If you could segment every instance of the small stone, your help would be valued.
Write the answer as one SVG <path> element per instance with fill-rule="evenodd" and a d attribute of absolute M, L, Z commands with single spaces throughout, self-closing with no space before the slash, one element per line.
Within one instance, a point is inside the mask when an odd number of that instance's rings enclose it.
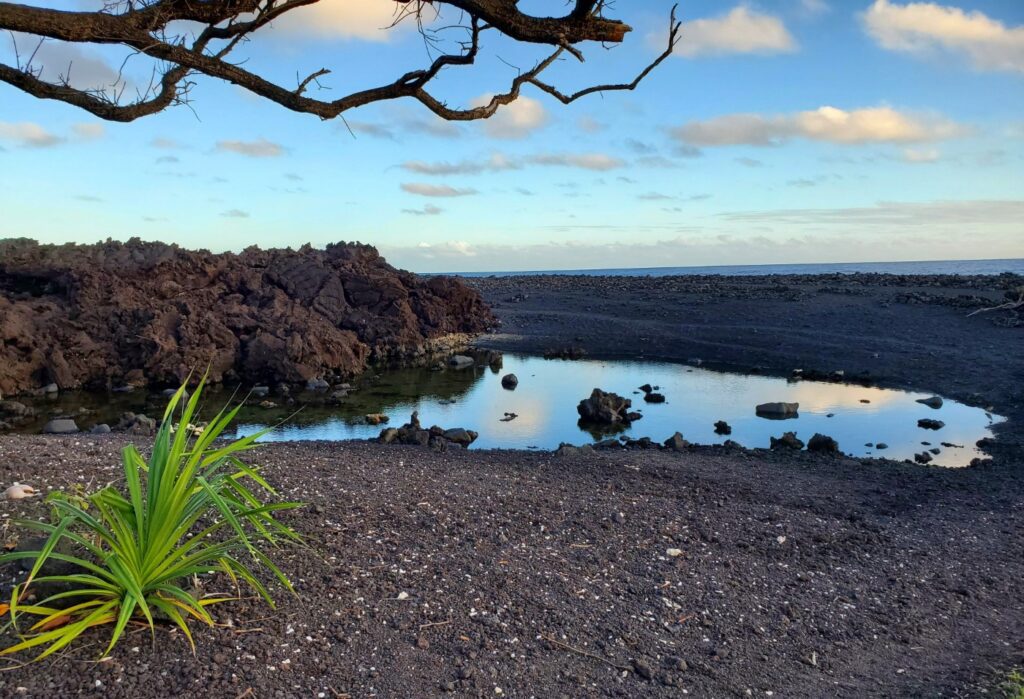
<path fill-rule="evenodd" d="M 42 434 L 69 434 L 79 432 L 79 428 L 73 420 L 69 418 L 57 418 L 46 423 L 42 430 Z"/>
<path fill-rule="evenodd" d="M 612 516 L 613 521 L 618 524 L 623 524 L 626 520 L 624 513 L 620 512 L 615 512 Z"/>
<path fill-rule="evenodd" d="M 943 399 L 938 396 L 933 396 L 921 399 L 917 399 L 916 402 L 927 406 L 933 409 L 940 409 L 943 405 Z"/>
<path fill-rule="evenodd" d="M 675 558 L 680 556 L 684 553 L 681 549 L 675 548 L 668 548 L 666 554 L 670 557 Z"/>
<path fill-rule="evenodd" d="M 416 645 L 419 649 L 423 650 L 427 650 L 430 646 L 430 642 L 425 636 L 421 636 L 417 638 Z"/>
<path fill-rule="evenodd" d="M 918 420 L 918 426 L 924 429 L 935 430 L 941 429 L 945 426 L 944 422 L 937 420 L 927 418 Z"/>
<path fill-rule="evenodd" d="M 714 423 L 715 433 L 721 435 L 728 435 L 732 433 L 732 428 L 725 420 L 720 420 Z"/>
<path fill-rule="evenodd" d="M 218 652 L 213 655 L 213 659 L 215 663 L 219 665 L 225 665 L 228 661 L 228 656 L 222 652 Z"/>
<path fill-rule="evenodd" d="M 650 666 L 642 660 L 633 660 L 632 665 L 637 675 L 645 680 L 651 680 L 653 676 L 653 672 Z"/>

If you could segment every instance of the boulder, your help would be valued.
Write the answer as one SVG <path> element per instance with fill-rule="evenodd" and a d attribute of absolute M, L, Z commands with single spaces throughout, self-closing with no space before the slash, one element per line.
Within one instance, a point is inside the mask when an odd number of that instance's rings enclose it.
<path fill-rule="evenodd" d="M 829 436 L 818 433 L 815 433 L 807 444 L 807 449 L 812 452 L 833 453 L 839 453 L 839 447 L 836 440 Z"/>
<path fill-rule="evenodd" d="M 645 394 L 644 397 L 644 401 L 650 403 L 664 403 L 666 399 L 664 395 L 660 393 L 651 391 Z"/>
<path fill-rule="evenodd" d="M 32 414 L 32 409 L 20 402 L 12 400 L 0 400 L 0 415 L 18 418 L 27 416 Z"/>
<path fill-rule="evenodd" d="M 475 431 L 469 430 L 462 428 L 452 428 L 444 431 L 443 436 L 446 440 L 460 445 L 467 448 L 471 443 L 477 439 L 478 435 Z"/>
<path fill-rule="evenodd" d="M 56 418 L 46 423 L 42 430 L 42 434 L 69 434 L 79 432 L 79 429 L 74 420 L 70 418 Z"/>
<path fill-rule="evenodd" d="M 654 391 L 654 387 L 648 383 L 639 387 L 639 390 L 646 394 L 648 394 Z"/>
<path fill-rule="evenodd" d="M 268 396 L 270 392 L 270 388 L 267 386 L 262 385 L 258 386 L 254 386 L 251 391 L 251 395 L 255 398 L 264 398 Z"/>
<path fill-rule="evenodd" d="M 944 422 L 937 420 L 926 418 L 924 419 L 920 419 L 917 423 L 920 428 L 931 430 L 940 430 L 945 426 Z"/>
<path fill-rule="evenodd" d="M 459 369 L 463 369 L 471 367 L 475 365 L 475 360 L 471 357 L 464 355 L 453 355 L 448 361 L 448 365 L 453 368 Z"/>
<path fill-rule="evenodd" d="M 553 452 L 557 457 L 576 456 L 593 452 L 593 447 L 590 445 L 577 446 L 566 443 L 561 443 L 559 447 Z"/>
<path fill-rule="evenodd" d="M 110 426 L 104 423 L 102 424 L 97 424 L 90 430 L 90 434 L 98 435 L 103 434 L 110 434 L 111 430 Z"/>
<path fill-rule="evenodd" d="M 589 398 L 579 402 L 577 409 L 582 422 L 608 425 L 624 423 L 628 423 L 641 417 L 638 413 L 632 413 L 628 411 L 632 404 L 630 399 L 624 398 L 614 393 L 605 392 L 596 387 Z"/>
<path fill-rule="evenodd" d="M 777 402 L 770 402 L 757 405 L 755 411 L 758 416 L 770 419 L 786 419 L 798 417 L 799 403 Z"/>
<path fill-rule="evenodd" d="M 723 420 L 720 420 L 714 423 L 715 433 L 721 435 L 727 435 L 731 434 L 732 430 L 731 426 Z"/>
<path fill-rule="evenodd" d="M 378 425 L 386 423 L 389 421 L 389 416 L 385 414 L 379 413 L 374 413 L 365 415 L 365 419 L 368 425 Z"/>
<path fill-rule="evenodd" d="M 933 409 L 940 409 L 943 405 L 943 399 L 938 396 L 933 396 L 921 399 L 917 399 L 916 402 L 927 406 Z"/>
<path fill-rule="evenodd" d="M 917 463 L 921 464 L 925 464 L 930 463 L 933 459 L 932 455 L 926 451 L 915 454 L 914 459 Z"/>
<path fill-rule="evenodd" d="M 502 377 L 501 381 L 502 387 L 508 390 L 514 390 L 518 385 L 518 379 L 516 375 L 511 373 Z"/>
<path fill-rule="evenodd" d="M 664 441 L 664 446 L 675 451 L 684 451 L 690 444 L 683 436 L 680 432 L 676 431 L 673 436 Z"/>
<path fill-rule="evenodd" d="M 786 432 L 780 438 L 770 437 L 770 448 L 773 450 L 786 449 L 801 450 L 804 446 L 804 442 L 796 437 L 796 432 Z"/>
<path fill-rule="evenodd" d="M 324 392 L 330 389 L 330 384 L 325 380 L 321 378 L 313 378 L 306 381 L 306 390 L 316 392 Z"/>
<path fill-rule="evenodd" d="M 155 420 L 143 414 L 136 414 L 132 412 L 123 413 L 118 423 L 113 426 L 112 430 L 116 432 L 128 432 L 134 434 L 151 435 L 155 433 L 157 425 Z"/>
<path fill-rule="evenodd" d="M 399 434 L 399 430 L 395 428 L 386 428 L 380 433 L 379 442 L 383 444 L 390 444 L 398 438 Z"/>

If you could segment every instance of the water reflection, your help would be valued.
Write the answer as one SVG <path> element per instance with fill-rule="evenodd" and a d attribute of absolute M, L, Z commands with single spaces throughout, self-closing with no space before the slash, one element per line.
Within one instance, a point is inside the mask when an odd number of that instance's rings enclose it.
<path fill-rule="evenodd" d="M 946 466 L 964 466 L 981 453 L 975 446 L 976 440 L 990 435 L 992 421 L 984 411 L 948 400 L 938 411 L 915 401 L 927 394 L 808 381 L 791 383 L 782 379 L 717 372 L 668 363 L 612 361 L 549 361 L 534 357 L 506 355 L 502 372 L 496 374 L 485 367 L 438 371 L 422 369 L 385 372 L 364 382 L 337 409 L 308 408 L 268 438 L 278 440 L 345 439 L 374 437 L 381 428 L 358 423 L 363 414 L 381 412 L 390 415 L 392 426 L 405 422 L 412 411 L 418 409 L 423 425 L 460 426 L 480 433 L 474 448 L 555 448 L 561 441 L 579 444 L 607 438 L 608 433 L 596 431 L 592 434 L 577 424 L 576 404 L 597 387 L 629 397 L 644 418 L 623 429 L 621 434 L 636 438 L 648 436 L 660 442 L 678 430 L 692 443 L 715 444 L 730 439 L 749 447 L 768 447 L 770 438 L 792 430 L 806 442 L 816 431 L 836 438 L 842 451 L 852 455 L 912 459 L 915 454 L 934 447 L 940 450 L 931 463 Z M 780 422 L 755 416 L 754 406 L 771 401 L 800 402 L 799 418 Z M 646 383 L 657 385 L 668 400 L 663 404 L 646 404 L 637 387 Z M 246 435 L 275 420 L 275 415 L 247 412 L 248 418 L 263 418 L 240 425 L 239 432 Z M 918 428 L 917 420 L 926 416 L 941 420 L 947 425 L 937 432 Z M 501 387 L 501 374 L 514 372 L 520 380 L 514 392 Z M 725 420 L 734 428 L 729 436 L 714 434 L 714 421 Z M 501 421 L 507 412 L 519 415 L 513 421 Z M 887 443 L 885 452 L 868 445 Z M 941 446 L 943 441 L 963 448 Z"/>

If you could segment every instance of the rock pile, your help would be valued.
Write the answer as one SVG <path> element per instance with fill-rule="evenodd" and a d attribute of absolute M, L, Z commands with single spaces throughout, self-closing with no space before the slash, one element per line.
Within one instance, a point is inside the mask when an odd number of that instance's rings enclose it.
<path fill-rule="evenodd" d="M 403 358 L 452 349 L 493 324 L 493 316 L 477 292 L 456 279 L 442 276 L 426 279 L 390 266 L 371 245 L 339 243 L 318 251 L 306 245 L 298 250 L 249 248 L 238 254 L 189 251 L 170 245 L 133 240 L 89 245 L 42 245 L 27 239 L 0 240 L 0 394 L 32 392 L 49 383 L 55 389 L 80 388 L 110 389 L 123 386 L 178 385 L 192 369 L 209 367 L 209 380 L 269 385 L 280 382 L 303 383 L 362 372 L 370 359 Z"/>

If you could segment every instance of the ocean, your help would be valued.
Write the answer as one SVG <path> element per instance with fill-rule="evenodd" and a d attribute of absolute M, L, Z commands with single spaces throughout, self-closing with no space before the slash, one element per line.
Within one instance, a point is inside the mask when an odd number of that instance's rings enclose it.
<path fill-rule="evenodd" d="M 453 272 L 444 274 L 451 276 L 475 277 L 541 275 L 634 276 L 716 275 L 737 276 L 854 273 L 869 273 L 915 275 L 947 274 L 952 275 L 996 275 L 1004 273 L 1024 274 L 1024 259 L 997 259 L 993 260 L 963 260 L 831 263 L 701 266 L 658 267 L 646 268 L 619 268 L 572 270 L 503 271 L 486 272 Z"/>

